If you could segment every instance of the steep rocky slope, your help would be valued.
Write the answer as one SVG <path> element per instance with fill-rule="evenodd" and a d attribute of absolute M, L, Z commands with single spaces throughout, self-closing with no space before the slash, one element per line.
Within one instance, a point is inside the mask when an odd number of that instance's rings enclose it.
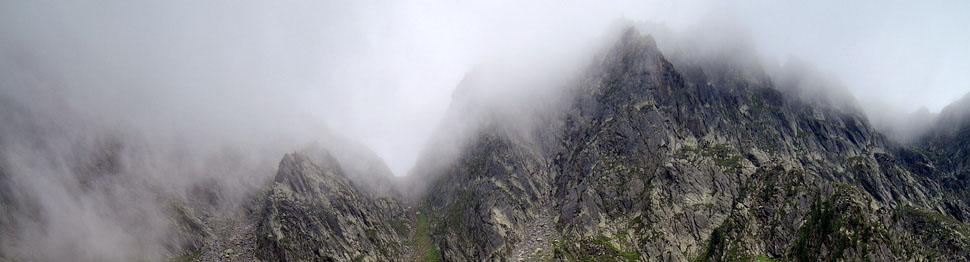
<path fill-rule="evenodd" d="M 914 146 L 919 153 L 906 155 L 906 157 L 918 159 L 931 164 L 927 166 L 933 171 L 934 177 L 947 190 L 948 194 L 961 199 L 965 203 L 970 203 L 970 93 L 958 101 L 944 108 L 928 132 L 918 139 Z M 970 213 L 951 211 L 952 215 L 963 221 L 970 221 Z"/>
<path fill-rule="evenodd" d="M 288 154 L 282 160 L 271 191 L 265 200 L 264 209 L 256 228 L 256 257 L 268 261 L 344 261 L 355 260 L 378 261 L 402 260 L 408 252 L 405 245 L 408 235 L 406 224 L 410 224 L 403 206 L 393 198 L 375 198 L 361 192 L 352 186 L 335 160 L 331 159 L 315 162 L 300 154 Z"/>
<path fill-rule="evenodd" d="M 494 135 L 483 135 L 477 142 L 470 144 L 465 154 L 450 169 L 444 169 L 445 175 L 428 190 L 427 201 L 433 218 L 432 235 L 449 260 L 497 260 L 511 254 L 517 243 L 530 240 L 527 229 L 532 221 L 550 212 L 552 185 L 548 181 L 554 179 L 548 164 L 541 154 L 506 137 Z"/>
<path fill-rule="evenodd" d="M 209 216 L 193 213 L 191 208 L 183 208 L 186 218 L 177 221 L 184 227 L 198 224 L 197 231 L 202 233 L 202 245 L 185 249 L 183 254 L 174 260 L 200 261 L 407 261 L 413 251 L 409 240 L 414 232 L 414 220 L 407 208 L 392 194 L 382 191 L 372 191 L 372 187 L 356 184 L 353 178 L 362 174 L 348 175 L 342 164 L 325 149 L 314 148 L 300 152 L 287 154 L 282 159 L 274 179 L 261 192 L 250 197 L 250 201 L 238 209 L 233 209 Z M 383 174 L 375 174 L 373 179 L 391 179 Z M 201 219 L 199 223 L 191 222 Z"/>
<path fill-rule="evenodd" d="M 967 259 L 966 202 L 951 194 L 936 175 L 940 173 L 923 154 L 893 143 L 872 129 L 860 112 L 825 99 L 811 99 L 778 91 L 814 87 L 804 86 L 779 86 L 762 71 L 726 59 L 678 58 L 671 62 L 657 48 L 652 38 L 629 29 L 570 91 L 573 98 L 565 110 L 537 120 L 533 133 L 540 139 L 524 139 L 498 122 L 485 124 L 450 167 L 437 171 L 439 177 L 427 192 L 427 204 L 434 215 L 432 233 L 446 260 L 465 261 L 523 258 L 521 246 L 537 247 L 524 258 L 564 260 L 725 260 L 745 258 L 766 258 L 809 261 L 823 259 Z M 533 224 L 548 212 L 553 216 L 555 238 L 533 239 Z M 805 81 L 782 81 L 788 85 L 794 85 Z"/>

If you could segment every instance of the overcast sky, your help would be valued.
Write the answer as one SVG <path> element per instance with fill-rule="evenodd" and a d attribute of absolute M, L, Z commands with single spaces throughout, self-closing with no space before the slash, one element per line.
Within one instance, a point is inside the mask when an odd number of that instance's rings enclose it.
<path fill-rule="evenodd" d="M 77 110 L 90 110 L 95 113 L 122 111 L 121 115 L 138 118 L 159 118 L 176 125 L 220 125 L 264 134 L 276 129 L 323 125 L 365 143 L 384 159 L 395 173 L 404 176 L 447 108 L 453 90 L 465 73 L 480 64 L 495 60 L 531 59 L 533 54 L 564 52 L 602 36 L 607 27 L 621 18 L 666 24 L 674 32 L 700 26 L 711 17 L 729 20 L 747 29 L 756 48 L 770 60 L 782 63 L 789 57 L 798 57 L 841 79 L 864 104 L 883 104 L 908 112 L 924 105 L 935 112 L 970 90 L 970 1 L 737 1 L 387 1 L 270 1 L 189 1 L 72 3 L 4 0 L 0 6 L 0 58 L 5 59 L 2 75 L 24 75 L 20 71 L 31 71 L 69 95 Z M 7 79 L 3 88 L 38 88 Z"/>

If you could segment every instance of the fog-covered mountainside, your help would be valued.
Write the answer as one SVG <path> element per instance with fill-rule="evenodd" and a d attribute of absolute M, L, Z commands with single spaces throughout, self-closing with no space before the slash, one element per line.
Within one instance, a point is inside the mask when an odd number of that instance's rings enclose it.
<path fill-rule="evenodd" d="M 528 136 L 499 123 L 483 126 L 450 167 L 438 170 L 423 203 L 432 216 L 431 237 L 445 259 L 457 261 L 499 260 L 736 260 L 769 259 L 807 261 L 843 259 L 888 260 L 932 259 L 965 260 L 968 254 L 966 184 L 944 158 L 924 153 L 925 147 L 904 147 L 876 132 L 849 98 L 833 99 L 803 89 L 826 89 L 810 75 L 781 75 L 777 81 L 755 67 L 727 57 L 667 57 L 659 51 L 651 37 L 628 30 L 570 91 L 572 97 L 564 111 L 534 120 Z M 963 152 L 967 146 L 940 142 L 940 146 Z M 789 74 L 806 74 L 791 69 Z"/>
<path fill-rule="evenodd" d="M 172 153 L 164 159 L 206 166 L 169 171 L 221 170 L 227 174 L 253 172 L 265 175 L 210 177 L 160 185 L 156 176 L 137 174 L 152 167 L 159 151 L 139 143 L 144 138 L 127 134 L 97 139 L 67 129 L 70 125 L 44 122 L 47 117 L 10 102 L 0 105 L 4 110 L 0 146 L 28 148 L 31 155 L 4 155 L 0 167 L 0 261 L 646 261 L 970 261 L 970 101 L 967 97 L 945 109 L 924 135 L 902 144 L 876 131 L 848 93 L 796 63 L 770 73 L 754 62 L 729 55 L 696 54 L 690 49 L 664 53 L 651 36 L 630 28 L 621 31 L 578 75 L 543 74 L 556 80 L 514 82 L 487 68 L 466 77 L 454 95 L 450 110 L 407 178 L 395 178 L 380 158 L 363 146 L 338 137 L 276 155 L 240 155 L 227 148 L 213 160 L 191 160 L 201 155 Z M 481 95 L 499 85 L 555 85 L 531 90 L 510 102 L 502 92 Z M 109 232 L 104 243 L 127 243 L 122 246 L 78 244 L 86 233 Z M 49 181 L 26 178 L 49 167 L 65 178 Z M 83 224 L 88 230 L 70 234 L 50 233 Z M 42 153 L 65 149 L 78 150 L 67 154 Z M 37 138 L 33 141 L 14 141 L 2 137 Z M 246 161 L 273 162 L 269 168 Z"/>

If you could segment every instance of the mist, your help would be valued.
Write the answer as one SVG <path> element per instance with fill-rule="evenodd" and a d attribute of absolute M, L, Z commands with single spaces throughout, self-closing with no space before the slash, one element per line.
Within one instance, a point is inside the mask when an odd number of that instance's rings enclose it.
<path fill-rule="evenodd" d="M 613 1 L 594 4 L 580 1 L 387 2 L 379 1 L 341 2 L 288 1 L 279 3 L 170 1 L 155 3 L 112 1 L 91 4 L 38 1 L 20 2 L 0 2 L 0 111 L 0 171 L 10 190 L 4 198 L 17 199 L 2 224 L 17 224 L 18 237 L 0 243 L 3 252 L 32 255 L 47 251 L 46 259 L 127 260 L 133 256 L 163 256 L 170 227 L 158 198 L 187 199 L 200 184 L 219 185 L 220 206 L 236 206 L 272 178 L 279 159 L 286 153 L 317 145 L 329 148 L 355 148 L 353 156 L 372 154 L 387 164 L 383 172 L 406 176 L 424 152 L 461 144 L 490 113 L 447 115 L 469 101 L 507 110 L 502 116 L 512 116 L 529 103 L 556 95 L 610 40 L 617 25 L 635 24 L 644 32 L 655 34 L 663 52 L 733 54 L 765 67 L 779 81 L 785 81 L 784 73 L 814 71 L 844 89 L 836 97 L 857 99 L 874 124 L 889 130 L 914 123 L 901 116 L 924 106 L 933 113 L 970 91 L 970 28 L 970 3 L 955 1 L 922 5 L 906 2 L 818 2 L 794 4 L 759 1 L 725 3 L 714 1 Z M 512 119 L 509 128 L 527 127 L 532 118 Z"/>

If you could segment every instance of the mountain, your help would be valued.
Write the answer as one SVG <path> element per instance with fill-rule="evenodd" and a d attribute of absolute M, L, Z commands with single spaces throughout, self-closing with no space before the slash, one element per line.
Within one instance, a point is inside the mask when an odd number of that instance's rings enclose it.
<path fill-rule="evenodd" d="M 82 256 L 78 260 L 246 261 L 833 261 L 837 260 L 914 261 L 968 261 L 970 257 L 970 161 L 970 95 L 946 108 L 924 134 L 906 143 L 895 142 L 872 127 L 854 99 L 840 86 L 802 64 L 793 63 L 770 73 L 743 56 L 685 50 L 663 53 L 654 38 L 630 27 L 617 33 L 614 40 L 576 76 L 553 73 L 533 78 L 525 76 L 537 71 L 481 69 L 469 74 L 456 90 L 451 107 L 407 179 L 395 178 L 374 152 L 341 137 L 284 154 L 269 177 L 238 193 L 222 179 L 194 181 L 184 197 L 163 187 L 145 186 L 137 179 L 124 183 L 146 194 L 160 207 L 164 234 L 163 255 L 102 257 Z M 0 261 L 51 260 L 61 257 L 24 252 L 19 224 L 38 216 L 36 197 L 26 197 L 5 157 L 0 170 Z M 89 156 L 70 168 L 81 170 L 82 192 L 97 192 L 126 173 L 131 145 L 109 139 L 77 155 Z M 548 84 L 554 88 L 514 88 Z M 95 196 L 116 197 L 111 190 Z M 534 81 L 550 77 L 558 81 Z"/>
<path fill-rule="evenodd" d="M 361 192 L 352 186 L 335 160 L 327 159 L 316 163 L 305 156 L 297 154 L 288 154 L 282 160 L 271 191 L 266 199 L 256 227 L 256 258 L 268 261 L 322 260 L 337 260 L 341 261 L 366 259 L 372 261 L 402 260 L 409 251 L 405 245 L 409 229 L 403 226 L 411 223 L 404 207 L 394 198 L 376 198 Z"/>
<path fill-rule="evenodd" d="M 425 205 L 433 216 L 431 236 L 447 261 L 512 260 L 726 260 L 762 258 L 805 261 L 843 259 L 905 260 L 912 259 L 966 260 L 968 253 L 967 201 L 962 196 L 967 187 L 949 186 L 937 164 L 918 150 L 894 143 L 870 127 L 864 115 L 846 99 L 829 99 L 800 89 L 817 88 L 812 81 L 798 80 L 773 81 L 766 73 L 725 58 L 664 57 L 652 38 L 630 29 L 569 91 L 573 97 L 564 111 L 544 119 L 536 119 L 533 139 L 526 139 L 499 123 L 484 126 L 449 167 L 438 170 L 437 179 L 429 188 Z"/>
<path fill-rule="evenodd" d="M 198 261 L 407 261 L 413 251 L 409 240 L 414 231 L 415 218 L 394 192 L 372 191 L 373 187 L 361 185 L 353 179 L 363 174 L 352 175 L 343 167 L 346 162 L 340 162 L 325 149 L 318 147 L 311 147 L 306 150 L 287 154 L 280 160 L 278 170 L 272 181 L 240 208 L 229 213 L 207 217 L 191 210 L 191 204 L 177 205 L 186 217 L 176 222 L 183 227 L 193 227 L 202 243 L 184 249 L 175 260 Z M 379 173 L 368 179 L 379 180 L 391 180 L 390 173 Z"/>

